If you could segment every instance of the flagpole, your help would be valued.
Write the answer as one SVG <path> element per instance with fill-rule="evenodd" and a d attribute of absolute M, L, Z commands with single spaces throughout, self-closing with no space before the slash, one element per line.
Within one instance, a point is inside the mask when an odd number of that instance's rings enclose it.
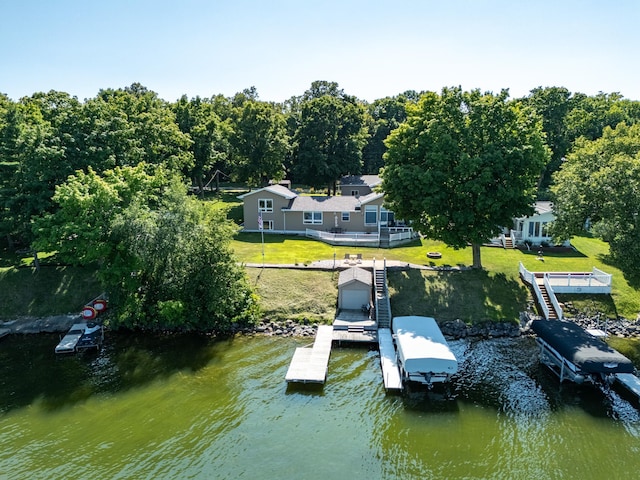
<path fill-rule="evenodd" d="M 258 223 L 259 229 L 261 233 L 261 239 L 262 251 L 263 269 L 265 265 L 265 260 L 264 239 L 264 230 L 263 225 L 262 212 L 259 212 L 258 217 Z"/>

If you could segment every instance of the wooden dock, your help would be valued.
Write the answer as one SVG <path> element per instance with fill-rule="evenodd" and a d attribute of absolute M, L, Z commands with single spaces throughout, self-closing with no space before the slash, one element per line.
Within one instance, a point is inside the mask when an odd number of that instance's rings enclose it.
<path fill-rule="evenodd" d="M 402 390 L 402 382 L 398 366 L 396 351 L 393 342 L 391 330 L 387 328 L 382 328 L 378 330 L 378 336 L 382 373 L 385 390 Z"/>
<path fill-rule="evenodd" d="M 298 347 L 295 351 L 285 378 L 287 382 L 308 383 L 324 383 L 326 379 L 333 337 L 333 327 L 328 325 L 319 325 L 313 347 Z"/>

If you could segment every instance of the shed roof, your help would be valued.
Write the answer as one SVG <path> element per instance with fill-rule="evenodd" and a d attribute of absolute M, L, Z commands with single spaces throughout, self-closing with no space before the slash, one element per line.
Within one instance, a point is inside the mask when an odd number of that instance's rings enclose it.
<path fill-rule="evenodd" d="M 361 268 L 355 267 L 351 267 L 340 272 L 338 283 L 338 287 L 345 285 L 355 282 L 358 282 L 370 286 L 372 285 L 372 275 L 370 271 Z"/>

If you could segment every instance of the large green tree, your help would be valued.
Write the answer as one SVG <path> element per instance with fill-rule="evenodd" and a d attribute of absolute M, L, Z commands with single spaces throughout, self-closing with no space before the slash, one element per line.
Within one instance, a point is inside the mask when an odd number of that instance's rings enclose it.
<path fill-rule="evenodd" d="M 60 259 L 82 265 L 97 265 L 99 276 L 116 312 L 112 325 L 136 328 L 178 330 L 228 330 L 233 322 L 243 323 L 252 322 L 257 312 L 256 299 L 242 269 L 234 260 L 229 243 L 236 228 L 225 218 L 225 214 L 208 203 L 189 197 L 180 179 L 163 168 L 140 164 L 134 167 L 117 167 L 99 174 L 90 169 L 86 172 L 79 171 L 56 189 L 54 200 L 58 206 L 55 212 L 44 216 L 35 222 L 36 240 L 33 245 L 40 250 L 56 251 Z"/>
<path fill-rule="evenodd" d="M 384 166 L 384 162 L 383 158 L 386 151 L 386 146 L 384 142 L 390 133 L 402 123 L 406 120 L 406 105 L 409 101 L 410 92 L 393 97 L 388 97 L 377 100 L 367 106 L 367 109 L 369 114 L 367 120 L 368 135 L 367 142 L 363 149 L 363 173 L 370 174 L 378 174 L 380 169 Z"/>
<path fill-rule="evenodd" d="M 234 177 L 253 186 L 265 186 L 269 180 L 281 180 L 285 174 L 283 166 L 284 161 L 290 147 L 284 115 L 272 104 L 253 99 L 246 99 L 236 110 L 237 112 L 231 137 L 231 143 L 234 161 L 233 165 Z"/>
<path fill-rule="evenodd" d="M 499 233 L 502 227 L 512 224 L 512 219 L 532 212 L 537 179 L 549 157 L 539 117 L 519 103 L 509 101 L 507 90 L 495 95 L 478 91 L 463 92 L 460 88 L 445 88 L 440 95 L 436 93 L 425 93 L 416 105 L 407 105 L 408 120 L 392 133 L 387 141 L 388 149 L 382 176 L 387 206 L 396 213 L 397 217 L 412 221 L 414 228 L 431 238 L 442 240 L 456 249 L 472 245 L 474 267 L 481 268 L 480 245 Z"/>
<path fill-rule="evenodd" d="M 333 88 L 327 89 L 334 94 L 324 93 L 326 89 L 314 82 L 312 90 L 313 96 L 301 104 L 299 122 L 294 141 L 295 147 L 294 172 L 296 180 L 316 188 L 326 187 L 330 194 L 332 187 L 334 192 L 337 180 L 343 175 L 362 173 L 362 152 L 367 136 L 365 124 L 365 107 L 353 97 L 336 95 Z"/>
<path fill-rule="evenodd" d="M 556 219 L 551 228 L 553 235 L 563 239 L 584 231 L 585 226 L 591 225 L 594 233 L 610 244 L 610 257 L 633 282 L 640 283 L 640 221 L 638 217 L 640 213 L 640 124 L 629 126 L 621 122 L 616 128 L 605 127 L 601 138 L 594 140 L 580 138 L 560 170 L 555 174 L 552 189 Z"/>
<path fill-rule="evenodd" d="M 189 100 L 184 95 L 173 107 L 178 125 L 182 132 L 189 135 L 192 141 L 191 148 L 194 159 L 193 165 L 184 172 L 186 176 L 190 177 L 193 185 L 198 187 L 201 193 L 204 189 L 204 182 L 208 175 L 215 175 L 216 180 L 219 181 L 219 175 L 216 175 L 216 171 L 226 172 L 230 166 L 229 161 L 230 153 L 229 139 L 231 132 L 230 121 L 223 121 L 216 112 L 214 103 L 210 100 L 197 97 Z"/>

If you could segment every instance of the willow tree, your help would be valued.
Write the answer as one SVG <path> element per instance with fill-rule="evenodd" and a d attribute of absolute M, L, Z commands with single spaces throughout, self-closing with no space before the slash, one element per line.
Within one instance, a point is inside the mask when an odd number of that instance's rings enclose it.
<path fill-rule="evenodd" d="M 506 90 L 497 95 L 477 91 L 463 92 L 460 88 L 444 89 L 441 94 L 430 92 L 423 95 L 416 105 L 407 104 L 408 119 L 388 137 L 382 185 L 387 207 L 395 212 L 397 217 L 412 221 L 414 228 L 430 238 L 437 239 L 457 249 L 472 245 L 474 268 L 482 268 L 480 246 L 499 233 L 504 226 L 511 226 L 513 218 L 533 213 L 537 180 L 551 154 L 545 144 L 540 118 L 532 111 L 517 102 L 510 101 Z"/>
<path fill-rule="evenodd" d="M 112 326 L 160 330 L 227 331 L 235 324 L 245 324 L 254 322 L 258 311 L 257 301 L 243 268 L 234 257 L 230 243 L 236 228 L 220 209 L 187 195 L 187 188 L 178 177 L 170 174 L 164 168 L 140 164 L 135 167 L 117 167 L 99 174 L 90 169 L 87 173 L 79 171 L 56 189 L 53 200 L 58 206 L 57 210 L 36 220 L 34 226 L 36 237 L 34 247 L 42 251 L 56 251 L 59 259 L 79 265 L 97 265 L 99 278 L 109 296 L 115 315 L 111 317 Z"/>

